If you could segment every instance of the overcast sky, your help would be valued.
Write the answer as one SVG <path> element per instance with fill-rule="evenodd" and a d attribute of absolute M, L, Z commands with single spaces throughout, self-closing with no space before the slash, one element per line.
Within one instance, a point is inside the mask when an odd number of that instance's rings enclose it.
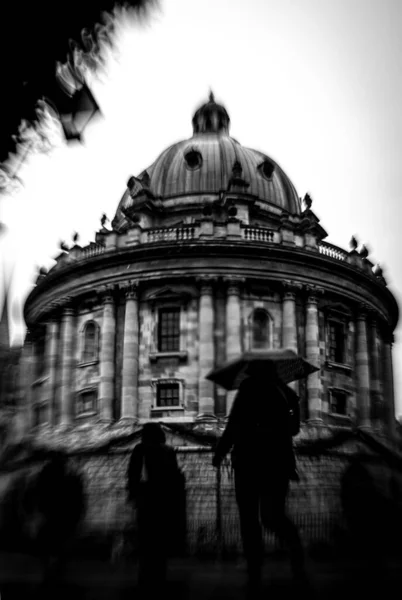
<path fill-rule="evenodd" d="M 398 0 L 188 0 L 161 0 L 161 10 L 154 13 L 146 25 L 121 24 L 117 47 L 100 77 L 91 86 L 101 107 L 102 117 L 87 128 L 84 146 L 59 144 L 50 154 L 33 156 L 20 172 L 25 185 L 11 197 L 0 199 L 0 217 L 9 228 L 0 248 L 8 275 L 14 265 L 11 302 L 14 340 L 22 336 L 21 303 L 32 288 L 33 275 L 37 266 L 51 267 L 60 239 L 70 243 L 73 232 L 79 231 L 81 245 L 92 240 L 103 211 L 112 219 L 129 176 L 147 168 L 168 145 L 192 135 L 191 118 L 196 108 L 207 98 L 210 87 L 231 116 L 231 135 L 244 145 L 265 152 L 279 163 L 296 186 L 299 196 L 311 193 L 314 211 L 329 234 L 327 240 L 346 249 L 352 234 L 370 247 L 370 259 L 381 264 L 390 288 L 400 303 L 402 295 L 402 261 L 400 257 L 402 168 L 402 42 L 401 29 L 402 3 Z M 394 366 L 398 413 L 402 413 L 402 346 L 399 326 L 395 333 Z"/>

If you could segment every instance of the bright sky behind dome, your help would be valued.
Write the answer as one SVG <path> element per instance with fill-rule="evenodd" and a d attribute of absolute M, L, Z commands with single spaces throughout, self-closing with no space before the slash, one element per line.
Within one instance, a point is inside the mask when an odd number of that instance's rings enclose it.
<path fill-rule="evenodd" d="M 8 227 L 0 242 L 0 268 L 13 277 L 10 301 L 13 341 L 20 342 L 23 336 L 22 303 L 32 287 L 39 266 L 51 267 L 60 239 L 70 243 L 73 232 L 79 231 L 81 246 L 93 240 L 103 211 L 112 219 L 129 177 L 141 173 L 167 146 L 192 135 L 191 119 L 195 110 L 207 99 L 211 87 L 217 101 L 225 106 L 231 118 L 231 135 L 244 146 L 263 151 L 277 161 L 291 179 L 301 197 L 308 191 L 314 200 L 312 208 L 329 234 L 327 241 L 347 249 L 352 234 L 368 246 L 372 263 L 380 262 L 390 289 L 401 303 L 402 293 L 402 263 L 398 250 L 401 229 L 402 151 L 402 37 L 400 33 L 402 2 L 396 0 L 250 0 L 161 0 L 161 9 L 154 12 L 146 24 L 121 23 L 116 51 L 111 54 L 105 71 L 90 84 L 103 114 L 86 128 L 84 145 L 66 145 L 61 141 L 49 155 L 33 155 L 20 171 L 25 186 L 8 197 L 0 197 L 0 219 Z M 395 333 L 394 362 L 397 414 L 402 413 L 402 344 L 399 325 Z"/>

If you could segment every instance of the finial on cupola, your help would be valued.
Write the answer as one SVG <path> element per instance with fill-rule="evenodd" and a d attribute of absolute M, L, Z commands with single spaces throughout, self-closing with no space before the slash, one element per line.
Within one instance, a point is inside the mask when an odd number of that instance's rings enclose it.
<path fill-rule="evenodd" d="M 75 245 L 78 242 L 79 238 L 79 233 L 77 232 L 75 232 L 72 237 L 72 241 L 74 242 Z"/>
<path fill-rule="evenodd" d="M 307 192 L 304 197 L 303 201 L 305 205 L 307 210 L 310 210 L 313 202 L 311 197 Z"/>
<path fill-rule="evenodd" d="M 210 89 L 209 98 L 209 102 L 215 102 L 215 100 L 213 92 L 211 88 Z"/>

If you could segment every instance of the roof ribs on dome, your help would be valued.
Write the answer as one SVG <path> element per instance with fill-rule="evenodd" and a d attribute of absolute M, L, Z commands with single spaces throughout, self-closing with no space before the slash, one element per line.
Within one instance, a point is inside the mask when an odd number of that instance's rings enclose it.
<path fill-rule="evenodd" d="M 205 196 L 214 196 L 216 200 L 223 194 L 228 192 L 242 195 L 264 204 L 266 208 L 263 214 L 271 212 L 276 215 L 284 211 L 289 214 L 301 215 L 300 201 L 292 182 L 276 162 L 261 152 L 242 146 L 229 135 L 230 118 L 225 108 L 216 102 L 212 92 L 209 100 L 196 111 L 193 118 L 194 133 L 192 137 L 172 145 L 162 152 L 153 164 L 137 178 L 132 178 L 135 184 L 129 195 L 125 193 L 119 204 L 113 224 L 114 228 L 119 231 L 128 227 L 127 217 L 144 205 L 149 209 L 158 210 L 155 203 L 159 202 L 163 205 L 167 200 L 180 199 L 180 205 L 175 201 L 175 207 L 183 211 L 188 207 L 195 211 L 198 195 L 200 215 L 205 201 Z"/>

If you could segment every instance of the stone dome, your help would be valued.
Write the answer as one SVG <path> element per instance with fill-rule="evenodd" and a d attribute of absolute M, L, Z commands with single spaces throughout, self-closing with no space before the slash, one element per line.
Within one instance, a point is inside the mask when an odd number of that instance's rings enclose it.
<path fill-rule="evenodd" d="M 208 102 L 199 108 L 194 115 L 192 122 L 193 126 L 193 137 L 174 144 L 162 152 L 153 164 L 140 174 L 138 178 L 152 196 L 162 200 L 166 199 L 219 193 L 228 190 L 234 179 L 239 183 L 243 194 L 256 198 L 291 214 L 301 214 L 300 201 L 295 188 L 280 166 L 272 159 L 262 152 L 244 147 L 229 135 L 230 118 L 225 108 L 215 102 L 212 93 Z M 117 211 L 115 222 L 119 222 L 131 200 L 129 194 L 124 194 Z"/>

